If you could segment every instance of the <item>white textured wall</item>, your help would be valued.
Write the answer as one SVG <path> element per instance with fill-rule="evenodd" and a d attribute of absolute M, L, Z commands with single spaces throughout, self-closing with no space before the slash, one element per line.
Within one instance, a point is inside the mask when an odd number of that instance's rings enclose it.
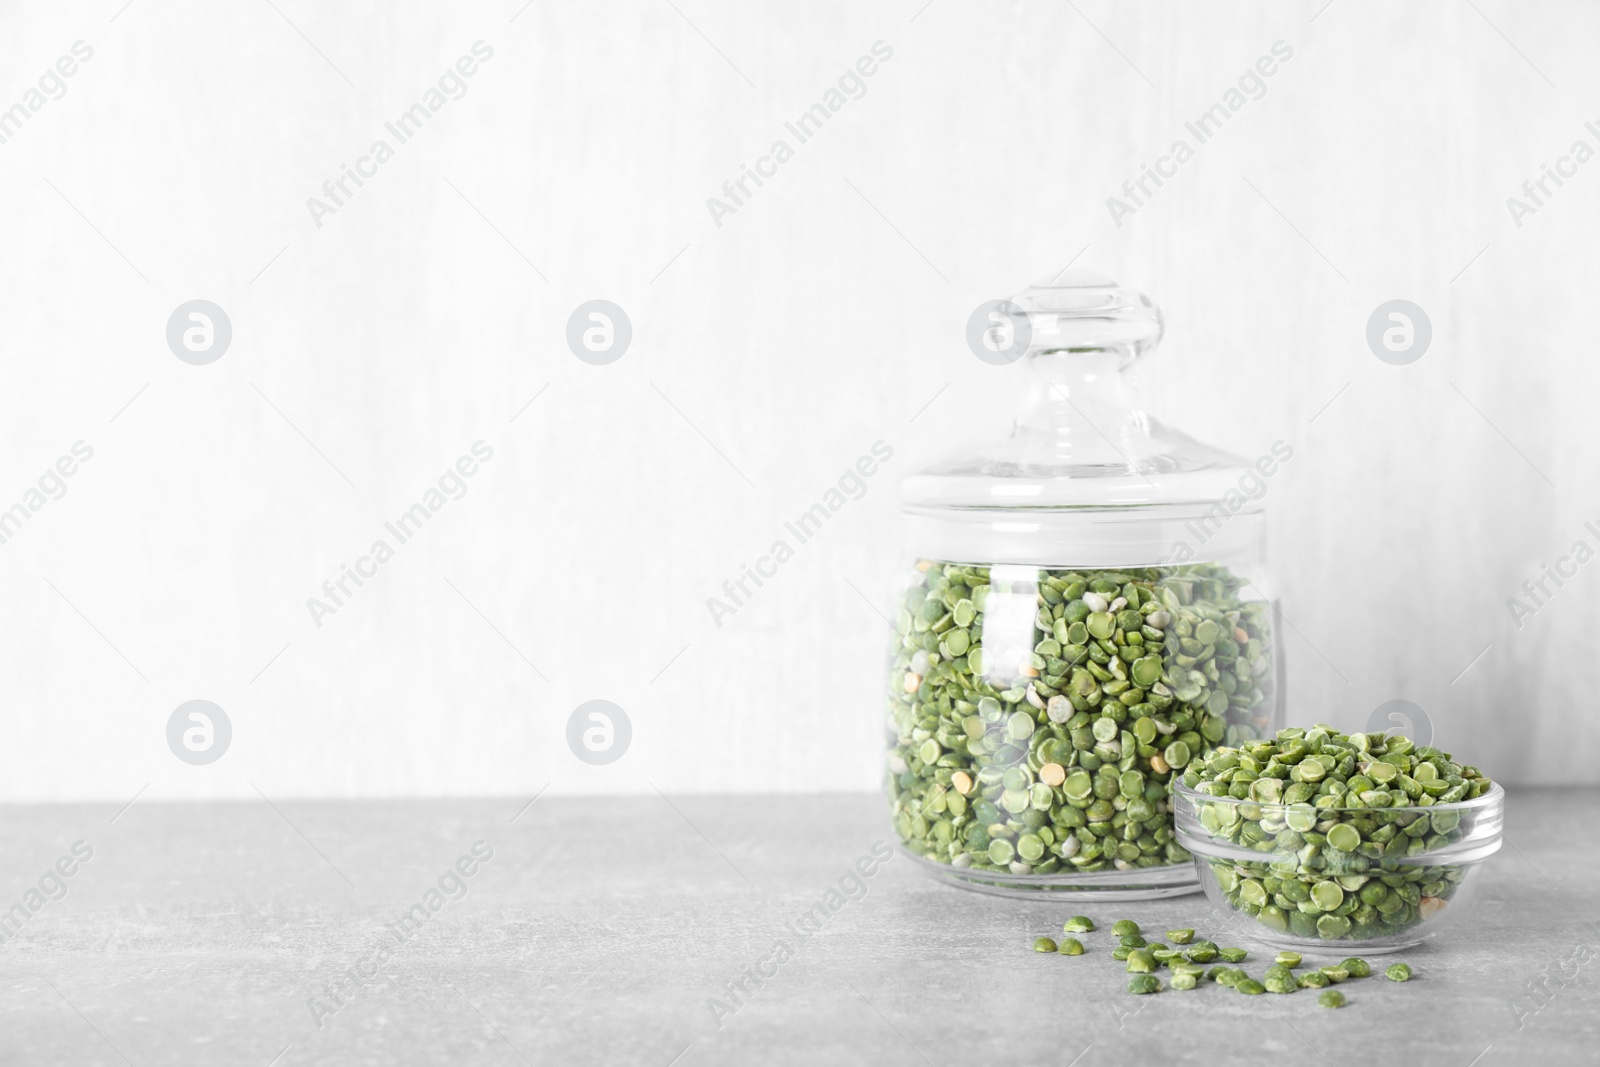
<path fill-rule="evenodd" d="M 1504 601 L 1599 519 L 1592 341 L 1600 163 L 1588 164 L 1518 229 L 1504 201 L 1589 131 L 1599 13 L 1582 5 L 1310 3 L 1185 6 L 1112 4 L 627 2 L 338 5 L 97 0 L 0 8 L 0 107 L 10 107 L 79 39 L 95 54 L 0 150 L 1 507 L 15 502 L 79 439 L 95 454 L 0 551 L 3 798 L 151 797 L 406 793 L 862 789 L 876 784 L 882 625 L 866 602 L 886 597 L 899 550 L 894 479 L 968 429 L 1002 416 L 1024 370 L 980 364 L 961 342 L 970 309 L 1078 256 L 1159 300 L 1170 336 L 1141 374 L 1152 409 L 1250 457 L 1283 438 L 1297 453 L 1270 491 L 1274 553 L 1290 635 L 1292 715 L 1358 727 L 1380 702 L 1405 697 L 1427 709 L 1439 740 L 1510 780 L 1600 781 L 1592 700 L 1600 567 L 1586 567 L 1519 631 Z M 480 439 L 495 450 L 468 487 L 319 630 L 306 600 Z M 894 458 L 748 605 L 716 628 L 704 603 L 880 439 Z M 481 38 L 494 57 L 344 208 L 315 227 L 305 202 Z M 1114 227 L 1105 202 L 1280 40 L 1294 55 L 1146 207 Z M 705 203 L 880 40 L 894 50 L 867 87 L 719 228 Z M 1379 363 L 1362 340 L 1368 313 L 1396 296 L 1424 306 L 1436 331 L 1430 352 L 1411 367 Z M 632 349 L 610 367 L 581 364 L 562 341 L 572 308 L 599 296 L 623 305 L 635 325 Z M 232 749 L 208 768 L 180 764 L 163 738 L 171 710 L 194 697 L 217 701 L 234 722 Z M 179 363 L 163 340 L 171 310 L 196 296 L 221 304 L 235 328 L 231 350 L 210 367 Z M 597 696 L 628 709 L 634 742 L 616 764 L 589 768 L 566 750 L 568 712 Z"/>

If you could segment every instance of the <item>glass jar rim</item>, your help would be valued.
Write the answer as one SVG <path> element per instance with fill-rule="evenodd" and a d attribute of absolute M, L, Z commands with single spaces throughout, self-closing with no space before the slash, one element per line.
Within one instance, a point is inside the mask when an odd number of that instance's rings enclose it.
<path fill-rule="evenodd" d="M 1424 806 L 1416 805 L 1390 806 L 1381 808 L 1337 806 L 1320 807 L 1309 801 L 1290 804 L 1279 801 L 1264 801 L 1205 793 L 1186 785 L 1179 776 L 1172 781 L 1172 795 L 1188 800 L 1237 805 L 1253 805 L 1276 814 L 1292 808 L 1310 807 L 1318 812 L 1347 813 L 1402 813 L 1433 814 L 1441 812 L 1475 812 L 1503 807 L 1506 793 L 1498 781 L 1491 781 L 1489 790 L 1476 797 L 1453 802 Z"/>

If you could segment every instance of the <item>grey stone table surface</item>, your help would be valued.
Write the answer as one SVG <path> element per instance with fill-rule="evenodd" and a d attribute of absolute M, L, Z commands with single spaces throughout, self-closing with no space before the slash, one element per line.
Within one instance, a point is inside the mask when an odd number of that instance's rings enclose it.
<path fill-rule="evenodd" d="M 1031 953 L 1031 940 L 1080 910 L 1103 922 L 1129 916 L 1158 931 L 1177 925 L 1214 929 L 1204 896 L 1121 904 L 997 899 L 941 885 L 901 855 L 879 865 L 890 838 L 880 796 L 565 798 L 354 802 L 300 801 L 62 806 L 0 807 L 0 991 L 0 1064 L 144 1065 L 475 1064 L 915 1064 L 1378 1063 L 1449 1067 L 1600 1062 L 1600 790 L 1512 791 L 1506 847 L 1486 864 L 1464 924 L 1405 954 L 1418 976 L 1403 986 L 1377 977 L 1346 984 L 1347 1008 L 1319 1010 L 1311 993 L 1246 997 L 1220 986 L 1131 997 L 1106 932 L 1086 936 L 1089 954 L 1076 958 Z"/>

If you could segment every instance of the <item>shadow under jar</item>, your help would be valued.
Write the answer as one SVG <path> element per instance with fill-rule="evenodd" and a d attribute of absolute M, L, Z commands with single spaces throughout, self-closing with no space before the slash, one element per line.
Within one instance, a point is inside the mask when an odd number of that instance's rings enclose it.
<path fill-rule="evenodd" d="M 943 458 L 901 482 L 909 565 L 895 606 L 888 682 L 887 763 L 890 816 L 902 848 L 935 875 L 979 891 L 1022 897 L 1047 892 L 1136 900 L 1198 891 L 1196 868 L 1174 834 L 1170 789 L 1188 762 L 1213 747 L 1270 734 L 1282 724 L 1281 665 L 1265 568 L 1265 517 L 1261 499 L 1288 450 L 1280 445 L 1253 464 L 1201 443 L 1132 406 L 1123 373 L 1162 336 L 1161 318 L 1147 296 L 1079 275 L 1031 287 L 997 313 L 990 349 L 1021 351 L 1030 397 L 1004 436 Z M 1249 414 L 1207 406 L 1208 422 Z"/>

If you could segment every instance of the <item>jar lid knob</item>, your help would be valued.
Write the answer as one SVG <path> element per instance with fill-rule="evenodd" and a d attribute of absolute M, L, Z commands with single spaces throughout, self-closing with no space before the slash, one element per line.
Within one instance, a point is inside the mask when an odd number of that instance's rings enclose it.
<path fill-rule="evenodd" d="M 1040 280 L 1010 299 L 1015 330 L 1026 331 L 1029 354 L 1047 351 L 1076 350 L 1098 351 L 1117 350 L 1124 353 L 1123 366 L 1159 343 L 1164 329 L 1159 309 L 1147 295 L 1118 285 L 1115 281 L 1094 271 L 1069 268 L 1050 278 Z"/>

